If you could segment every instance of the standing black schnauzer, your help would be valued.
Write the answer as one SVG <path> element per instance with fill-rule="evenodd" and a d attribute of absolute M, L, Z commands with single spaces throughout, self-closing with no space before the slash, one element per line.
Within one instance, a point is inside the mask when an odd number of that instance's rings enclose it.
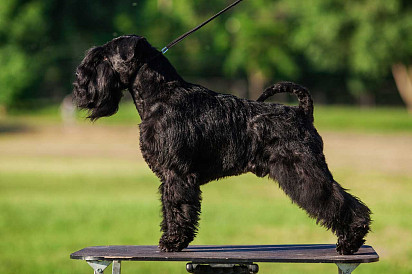
<path fill-rule="evenodd" d="M 311 96 L 305 88 L 291 82 L 280 82 L 266 89 L 257 101 L 241 99 L 231 95 L 217 93 L 201 86 L 184 81 L 165 57 L 142 37 L 133 35 L 116 38 L 104 45 L 90 49 L 76 72 L 77 79 L 74 84 L 74 96 L 78 107 L 90 110 L 88 118 L 93 120 L 116 113 L 123 90 L 129 89 L 142 120 L 140 127 L 140 147 L 144 158 L 152 170 L 161 180 L 160 188 L 163 217 L 160 230 L 164 231 L 159 243 L 161 251 L 179 251 L 188 246 L 196 235 L 201 207 L 201 185 L 220 178 L 250 172 L 262 177 L 267 175 L 278 182 L 287 195 L 312 218 L 338 236 L 337 251 L 341 254 L 351 254 L 357 251 L 364 242 L 364 236 L 369 232 L 370 210 L 360 200 L 346 192 L 334 179 L 327 166 L 323 152 L 323 142 L 313 124 L 313 106 Z M 263 102 L 270 96 L 284 92 L 296 94 L 300 106 L 288 106 Z"/>

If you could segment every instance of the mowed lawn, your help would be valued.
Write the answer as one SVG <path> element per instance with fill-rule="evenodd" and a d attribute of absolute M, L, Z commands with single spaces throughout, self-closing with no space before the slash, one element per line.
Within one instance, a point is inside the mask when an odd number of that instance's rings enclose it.
<path fill-rule="evenodd" d="M 81 121 L 75 126 L 63 126 L 54 107 L 32 114 L 22 114 L 0 117 L 0 273 L 92 273 L 91 269 L 85 262 L 69 259 L 69 254 L 86 246 L 103 245 L 156 245 L 160 236 L 160 204 L 157 190 L 159 182 L 146 165 L 139 152 L 137 117 L 132 105 L 124 104 L 116 116 L 91 124 Z M 324 137 L 326 159 L 336 180 L 365 202 L 373 211 L 373 230 L 367 238 L 367 244 L 372 245 L 380 256 L 380 262 L 361 265 L 354 273 L 412 273 L 412 135 L 412 116 L 401 109 L 365 109 L 324 107 L 316 109 L 315 118 L 320 134 Z M 203 195 L 202 212 L 199 233 L 193 244 L 289 244 L 336 243 L 333 234 L 320 227 L 286 197 L 276 183 L 267 178 L 259 179 L 250 173 L 213 182 L 202 187 Z M 259 273 L 335 273 L 337 266 L 324 264 L 275 264 L 261 263 Z M 123 273 L 186 273 L 185 263 L 161 262 L 124 262 L 122 266 Z"/>

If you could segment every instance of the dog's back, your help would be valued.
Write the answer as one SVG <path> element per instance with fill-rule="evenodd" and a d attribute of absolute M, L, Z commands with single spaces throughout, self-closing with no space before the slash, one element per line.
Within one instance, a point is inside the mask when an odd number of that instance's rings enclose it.
<path fill-rule="evenodd" d="M 269 169 L 263 171 L 261 167 L 257 168 L 256 160 L 259 150 L 264 150 L 265 146 L 284 142 L 287 138 L 289 142 L 296 139 L 300 132 L 313 127 L 311 121 L 302 106 L 285 106 L 280 104 L 260 102 L 238 98 L 232 95 L 217 93 L 201 86 L 185 83 L 175 90 L 180 92 L 175 92 L 163 100 L 156 102 L 140 125 L 141 138 L 140 142 L 143 155 L 150 162 L 150 166 L 160 166 L 165 169 L 178 168 L 183 173 L 196 173 L 205 182 L 227 176 L 236 175 L 247 172 L 253 172 L 260 176 L 268 175 Z M 285 126 L 289 127 L 285 131 Z"/>

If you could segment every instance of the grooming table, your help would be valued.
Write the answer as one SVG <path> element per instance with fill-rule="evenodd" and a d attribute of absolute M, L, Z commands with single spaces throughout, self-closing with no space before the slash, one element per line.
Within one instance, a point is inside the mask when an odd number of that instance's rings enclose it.
<path fill-rule="evenodd" d="M 69 258 L 73 259 L 86 260 L 93 269 L 95 274 L 102 273 L 112 262 L 112 274 L 121 274 L 121 261 L 187 261 L 186 270 L 191 273 L 257 273 L 259 269 L 257 263 L 261 262 L 272 263 L 335 263 L 338 267 L 338 273 L 351 273 L 359 264 L 375 262 L 379 261 L 379 256 L 371 246 L 363 245 L 355 255 L 338 255 L 335 249 L 335 245 L 323 244 L 316 245 L 262 245 L 204 246 L 190 246 L 181 252 L 160 252 L 157 246 L 135 246 L 131 245 L 113 246 L 105 246 L 87 247 L 71 254 Z"/>

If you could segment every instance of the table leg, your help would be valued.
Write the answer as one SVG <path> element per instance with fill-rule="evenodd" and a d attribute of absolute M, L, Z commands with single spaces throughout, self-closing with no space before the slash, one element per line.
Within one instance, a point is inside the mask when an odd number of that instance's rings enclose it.
<path fill-rule="evenodd" d="M 113 261 L 112 270 L 112 274 L 121 274 L 121 261 L 117 260 L 115 260 Z"/>

